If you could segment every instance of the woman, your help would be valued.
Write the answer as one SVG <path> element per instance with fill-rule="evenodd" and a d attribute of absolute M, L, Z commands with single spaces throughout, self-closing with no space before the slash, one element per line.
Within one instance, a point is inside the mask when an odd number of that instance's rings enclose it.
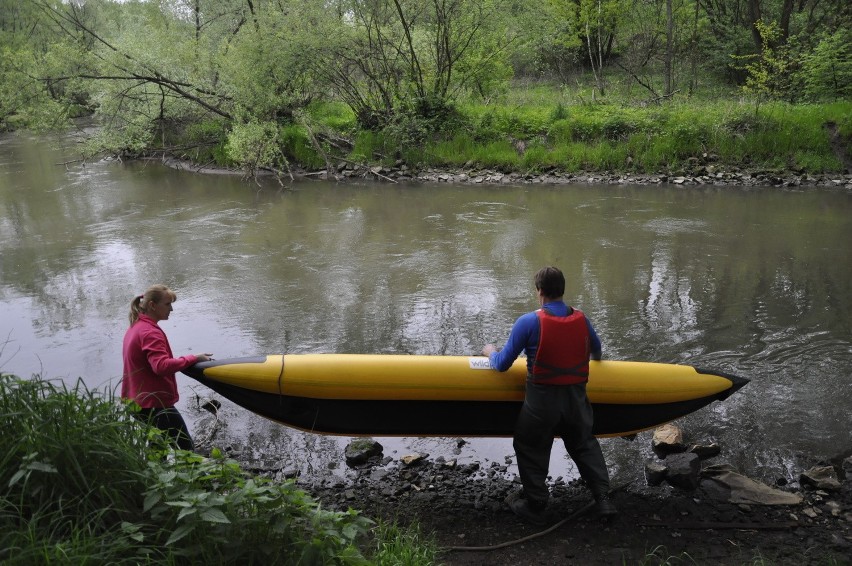
<path fill-rule="evenodd" d="M 133 299 L 130 306 L 130 326 L 123 339 L 123 355 L 124 365 L 121 398 L 133 401 L 142 408 L 137 417 L 168 433 L 175 447 L 192 452 L 194 445 L 186 425 L 175 405 L 179 398 L 175 373 L 196 363 L 211 360 L 213 354 L 187 355 L 174 359 L 166 334 L 158 325 L 159 321 L 168 319 L 173 308 L 172 304 L 176 299 L 176 294 L 164 285 L 153 285 L 143 294 Z"/>

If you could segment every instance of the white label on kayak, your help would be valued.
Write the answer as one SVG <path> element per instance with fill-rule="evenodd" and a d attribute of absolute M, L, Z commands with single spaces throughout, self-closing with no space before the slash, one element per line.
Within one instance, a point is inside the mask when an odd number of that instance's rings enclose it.
<path fill-rule="evenodd" d="M 469 357 L 469 368 L 475 370 L 489 370 L 493 369 L 491 365 L 488 357 Z"/>

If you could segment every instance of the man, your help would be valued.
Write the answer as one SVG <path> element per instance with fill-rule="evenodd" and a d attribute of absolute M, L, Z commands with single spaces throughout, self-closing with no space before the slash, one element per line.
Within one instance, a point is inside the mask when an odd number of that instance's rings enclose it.
<path fill-rule="evenodd" d="M 563 303 L 565 280 L 562 272 L 554 267 L 544 267 L 534 277 L 540 309 L 523 315 L 517 319 L 502 351 L 490 343 L 483 348 L 483 354 L 489 357 L 491 367 L 499 371 L 506 371 L 523 350 L 526 354 L 528 371 L 525 400 L 516 423 L 513 442 L 525 498 L 513 500 L 510 504 L 512 511 L 526 522 L 541 525 L 546 522 L 544 512 L 550 495 L 546 483 L 553 437 L 561 436 L 566 449 L 595 498 L 598 516 L 610 518 L 618 512 L 608 497 L 609 477 L 605 461 L 597 439 L 592 435 L 593 413 L 586 391 L 590 359 L 601 360 L 601 342 L 594 329 L 582 312 Z"/>

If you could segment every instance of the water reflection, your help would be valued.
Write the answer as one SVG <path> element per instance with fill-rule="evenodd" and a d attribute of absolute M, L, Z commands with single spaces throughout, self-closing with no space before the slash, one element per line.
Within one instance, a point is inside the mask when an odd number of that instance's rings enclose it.
<path fill-rule="evenodd" d="M 214 351 L 218 358 L 262 353 L 349 352 L 471 355 L 485 343 L 503 341 L 516 317 L 535 306 L 531 275 L 541 265 L 558 264 L 566 273 L 569 301 L 588 313 L 601 335 L 608 358 L 690 363 L 750 377 L 753 383 L 730 399 L 680 420 L 692 438 L 722 443 L 725 458 L 747 472 L 771 476 L 789 474 L 789 457 L 799 450 L 831 455 L 849 441 L 852 281 L 850 195 L 821 189 L 794 192 L 772 189 L 629 187 L 507 187 L 301 183 L 282 191 L 272 185 L 260 190 L 233 177 L 176 172 L 154 163 L 98 163 L 65 167 L 72 145 L 48 148 L 24 137 L 0 137 L 0 306 L 0 345 L 6 335 L 12 340 L 0 353 L 0 368 L 27 376 L 35 372 L 71 380 L 82 375 L 91 387 L 116 386 L 120 371 L 120 347 L 130 299 L 152 282 L 165 282 L 178 292 L 174 317 L 163 325 L 176 352 Z M 294 432 L 226 405 L 220 440 L 249 451 L 253 437 L 268 455 L 315 473 L 339 474 L 334 465 L 346 440 Z M 464 461 L 486 459 L 503 464 L 512 453 L 510 440 L 469 439 L 459 449 L 457 439 L 386 439 L 387 454 L 418 450 Z M 635 474 L 650 451 L 641 437 L 637 442 L 605 441 L 605 451 L 618 473 Z M 210 391 L 188 379 L 182 380 L 184 410 L 201 425 L 207 414 L 196 407 Z M 571 475 L 560 445 L 554 451 L 554 475 Z"/>

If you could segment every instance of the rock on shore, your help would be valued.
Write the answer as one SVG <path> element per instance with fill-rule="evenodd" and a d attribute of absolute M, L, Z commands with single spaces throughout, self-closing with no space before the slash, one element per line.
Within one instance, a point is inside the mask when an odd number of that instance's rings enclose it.
<path fill-rule="evenodd" d="M 480 169 L 469 163 L 458 169 L 435 169 L 415 170 L 400 162 L 390 167 L 375 165 L 361 165 L 348 162 L 340 162 L 332 169 L 311 171 L 293 170 L 284 175 L 279 171 L 262 170 L 255 172 L 255 176 L 278 176 L 283 182 L 292 179 L 314 179 L 340 181 L 351 179 L 368 179 L 386 182 L 395 182 L 399 181 L 467 185 L 494 184 L 513 185 L 530 184 L 557 185 L 580 184 L 704 186 L 789 187 L 826 187 L 852 190 L 852 173 L 813 174 L 792 171 L 782 172 L 725 169 L 712 163 L 696 163 L 687 170 L 652 174 L 641 174 L 618 172 L 593 172 L 571 173 L 554 170 L 539 172 L 503 172 L 491 169 Z M 173 168 L 201 173 L 246 175 L 246 171 L 194 164 L 189 162 L 167 157 L 162 159 L 163 164 Z"/>

